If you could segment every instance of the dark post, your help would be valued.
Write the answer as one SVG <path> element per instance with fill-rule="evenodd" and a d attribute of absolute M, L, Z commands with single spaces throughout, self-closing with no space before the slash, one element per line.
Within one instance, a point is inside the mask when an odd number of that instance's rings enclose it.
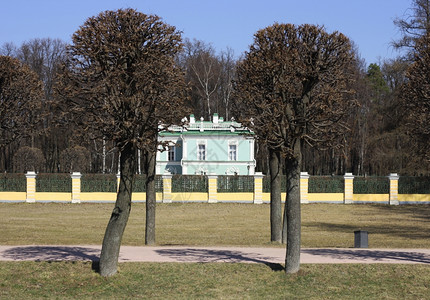
<path fill-rule="evenodd" d="M 359 230 L 361 231 L 355 231 L 354 234 L 355 239 L 354 240 L 354 248 L 368 248 L 368 233 L 367 231 L 363 231 Z"/>

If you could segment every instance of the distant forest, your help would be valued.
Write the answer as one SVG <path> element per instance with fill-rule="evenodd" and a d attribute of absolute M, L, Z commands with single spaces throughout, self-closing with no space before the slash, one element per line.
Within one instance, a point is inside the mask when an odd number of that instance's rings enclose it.
<path fill-rule="evenodd" d="M 409 92 L 415 88 L 430 88 L 411 75 L 411 70 L 426 77 L 425 56 L 429 44 L 430 25 L 423 15 L 430 15 L 429 1 L 413 0 L 411 15 L 394 21 L 403 35 L 401 39 L 393 42 L 393 47 L 407 53 L 397 58 L 369 63 L 360 58 L 358 46 L 354 48 L 355 64 L 353 72 L 354 79 L 349 88 L 355 91 L 355 97 L 359 104 L 349 116 L 347 133 L 342 137 L 341 147 L 334 149 L 316 150 L 309 145 L 305 145 L 301 169 L 313 175 L 340 175 L 350 171 L 355 175 L 377 175 L 384 176 L 394 172 L 404 175 L 429 175 L 429 157 L 427 150 L 429 141 L 428 106 L 430 94 L 424 91 L 418 96 Z M 70 172 L 77 168 L 84 173 L 118 173 L 118 152 L 111 141 L 98 137 L 90 131 L 78 132 L 69 124 L 62 124 L 57 117 L 62 114 L 55 90 L 57 75 L 65 59 L 67 44 L 61 40 L 48 38 L 36 38 L 19 45 L 5 43 L 0 48 L 0 55 L 17 59 L 36 73 L 43 87 L 42 101 L 40 105 L 33 107 L 29 118 L 40 119 L 36 127 L 27 126 L 15 128 L 13 136 L 10 129 L 3 125 L 1 133 L 4 137 L 0 146 L 0 172 L 24 172 L 30 167 L 41 173 Z M 208 121 L 215 112 L 226 119 L 236 118 L 232 109 L 237 64 L 243 59 L 230 49 L 217 53 L 211 45 L 203 41 L 185 39 L 183 43 L 183 49 L 176 58 L 176 63 L 183 71 L 187 85 L 189 112 Z M 265 145 L 257 140 L 256 149 L 257 171 L 269 172 L 268 151 Z M 140 155 L 137 151 L 138 166 L 136 172 L 143 173 Z M 1 108 L 1 114 L 6 113 L 9 108 Z M 414 124 L 414 114 L 418 121 Z M 415 102 L 419 97 L 422 103 Z M 419 65 L 424 61 L 424 66 Z"/>

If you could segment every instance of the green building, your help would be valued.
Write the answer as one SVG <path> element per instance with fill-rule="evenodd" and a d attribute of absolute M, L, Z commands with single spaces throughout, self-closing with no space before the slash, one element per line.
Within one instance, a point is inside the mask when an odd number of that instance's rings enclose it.
<path fill-rule="evenodd" d="M 159 140 L 168 142 L 169 147 L 157 153 L 157 164 L 156 168 L 157 174 L 171 173 L 172 174 L 185 174 L 192 175 L 196 174 L 233 175 L 254 175 L 255 171 L 254 148 L 254 140 L 252 132 L 233 120 L 229 121 L 225 121 L 215 113 L 211 121 L 204 121 L 202 117 L 200 121 L 196 121 L 194 115 L 191 115 L 187 125 L 183 127 L 177 126 L 170 127 L 168 131 L 160 133 Z"/>

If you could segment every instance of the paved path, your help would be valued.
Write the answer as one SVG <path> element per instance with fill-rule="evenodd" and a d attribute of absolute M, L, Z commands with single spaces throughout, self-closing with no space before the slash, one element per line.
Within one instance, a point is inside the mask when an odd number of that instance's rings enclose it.
<path fill-rule="evenodd" d="M 283 264 L 285 259 L 285 248 L 218 247 L 175 246 L 145 247 L 121 246 L 119 262 L 213 262 Z M 430 264 L 430 249 L 367 249 L 345 248 L 306 248 L 301 250 L 301 263 L 401 263 Z M 0 246 L 0 260 L 7 261 L 20 261 L 24 260 L 35 261 L 58 261 L 65 260 L 78 261 L 82 260 L 89 261 L 98 261 L 101 247 L 97 246 L 57 246 L 35 245 L 27 245 L 25 246 Z"/>

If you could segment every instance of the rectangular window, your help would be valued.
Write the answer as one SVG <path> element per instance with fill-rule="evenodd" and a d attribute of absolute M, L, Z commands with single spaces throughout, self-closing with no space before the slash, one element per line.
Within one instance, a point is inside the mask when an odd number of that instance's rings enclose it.
<path fill-rule="evenodd" d="M 175 151 L 174 146 L 169 146 L 168 149 L 168 161 L 175 161 Z"/>
<path fill-rule="evenodd" d="M 202 144 L 199 144 L 198 147 L 198 160 L 206 160 L 206 145 Z"/>
<path fill-rule="evenodd" d="M 236 161 L 237 159 L 237 145 L 231 144 L 229 146 L 229 160 L 232 161 Z"/>

